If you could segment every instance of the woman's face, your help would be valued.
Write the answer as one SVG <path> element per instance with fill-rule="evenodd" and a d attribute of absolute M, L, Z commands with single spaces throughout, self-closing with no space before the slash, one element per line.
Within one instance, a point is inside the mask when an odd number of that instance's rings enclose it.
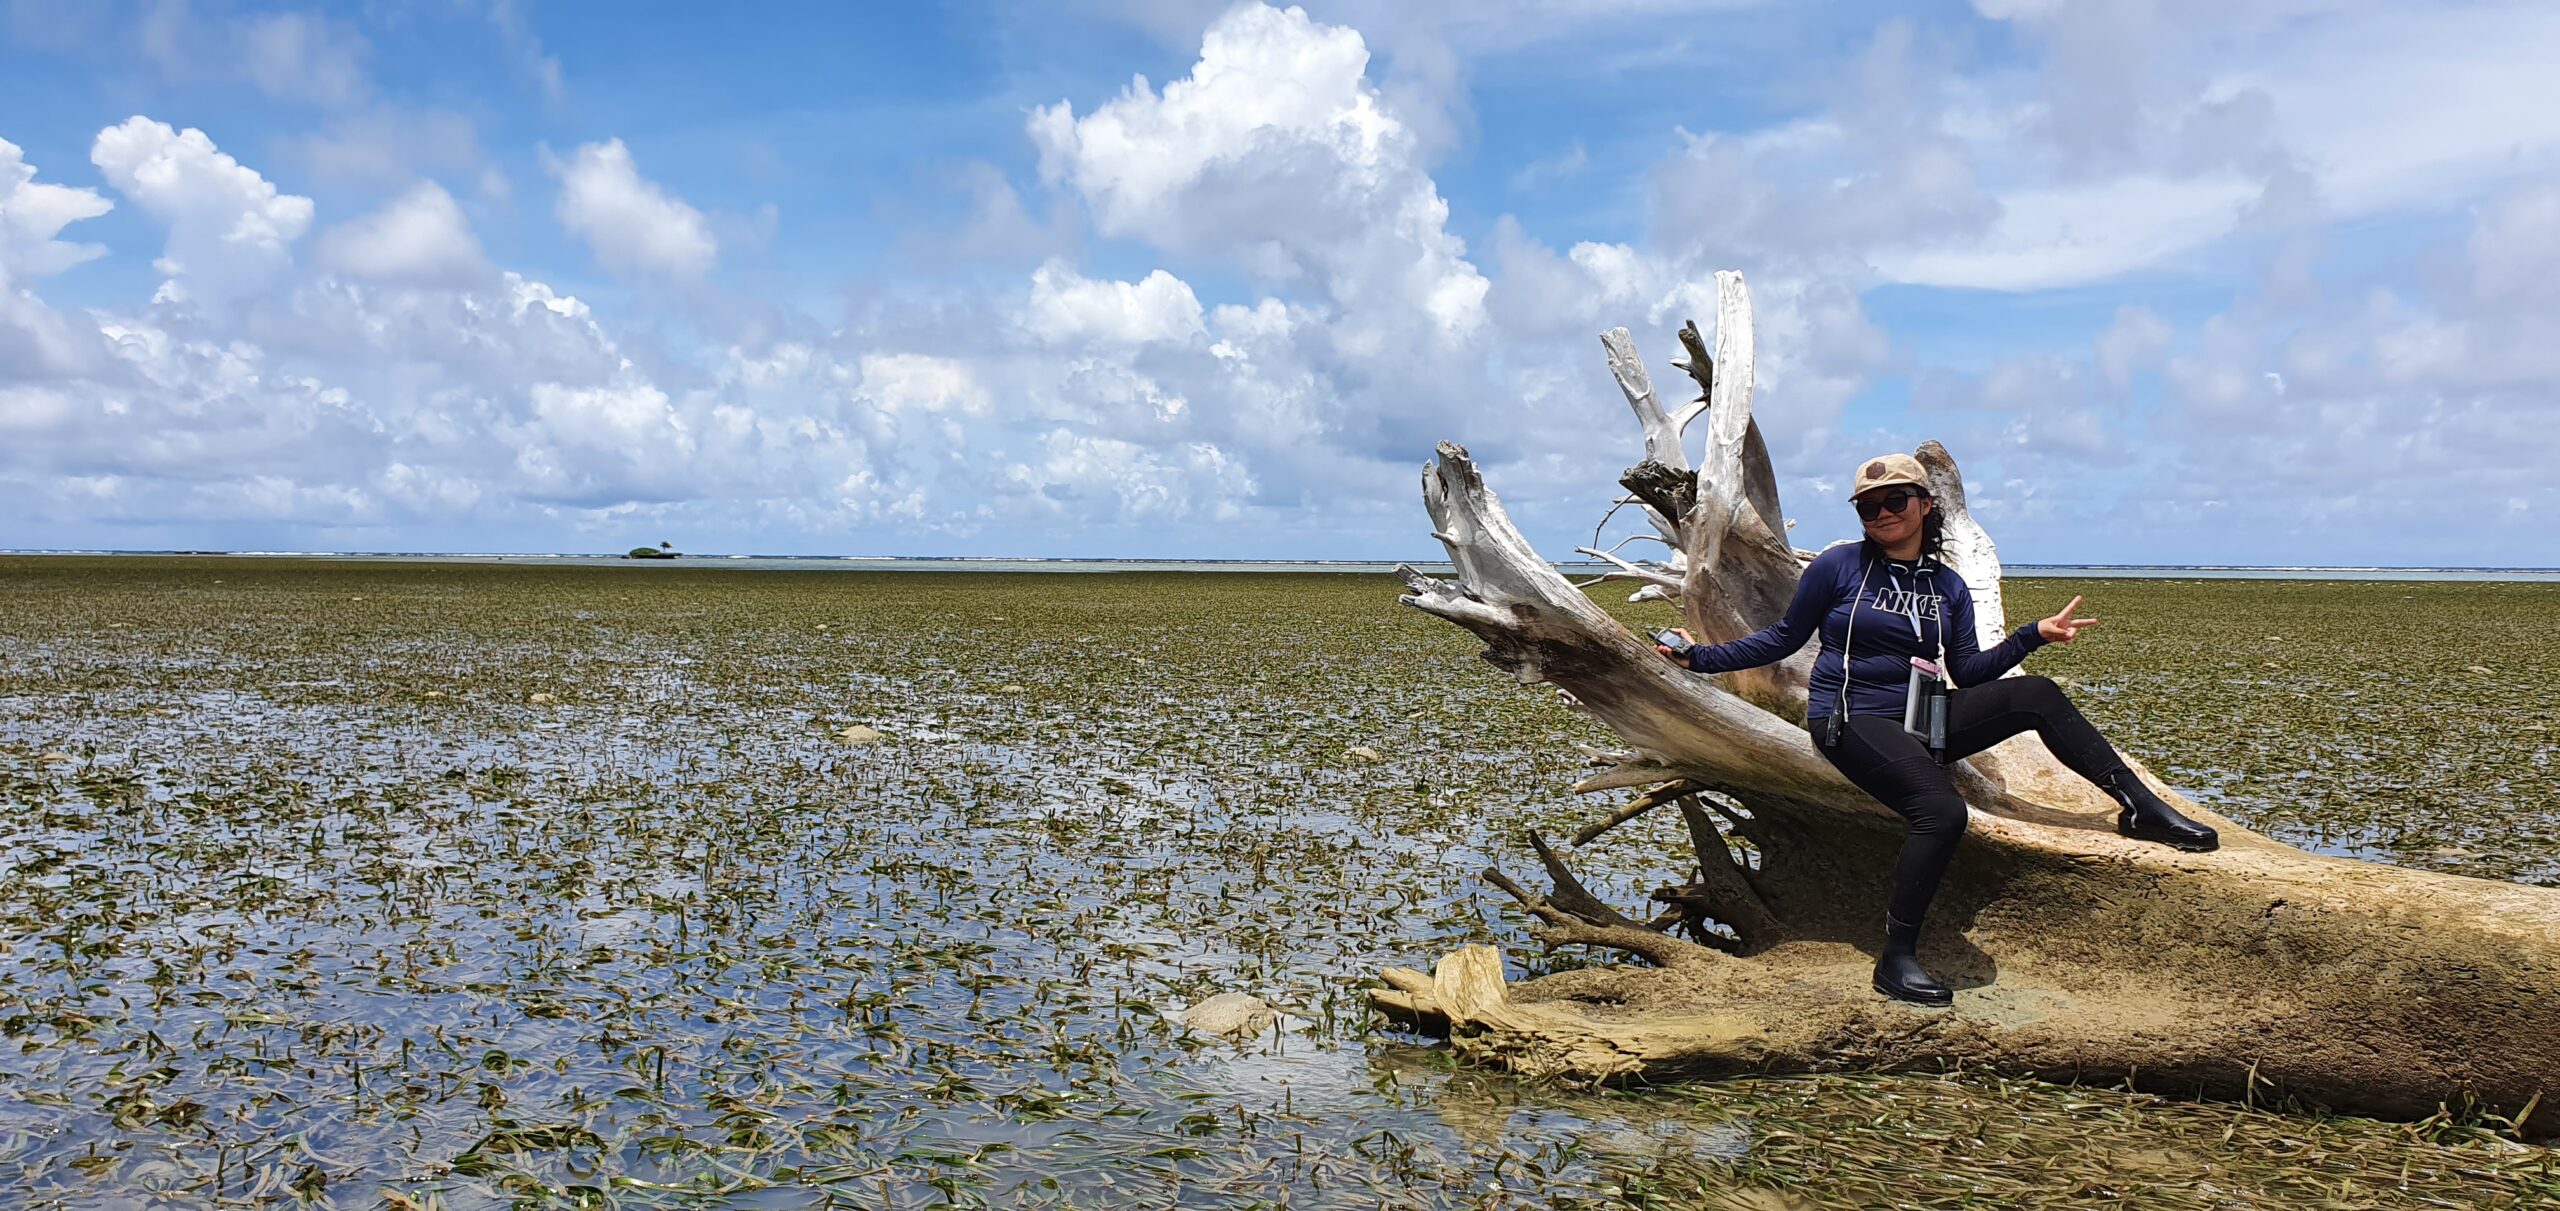
<path fill-rule="evenodd" d="M 1885 485 L 1870 490 L 1857 498 L 1858 502 L 1889 503 L 1897 496 L 1907 497 L 1898 511 L 1878 510 L 1873 518 L 1861 518 L 1865 534 L 1880 544 L 1890 546 L 1921 533 L 1924 519 L 1934 506 L 1934 501 L 1912 485 Z"/>

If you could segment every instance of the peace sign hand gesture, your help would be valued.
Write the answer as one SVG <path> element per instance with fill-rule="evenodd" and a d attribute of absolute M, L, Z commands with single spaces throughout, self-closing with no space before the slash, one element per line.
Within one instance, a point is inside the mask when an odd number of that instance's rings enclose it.
<path fill-rule="evenodd" d="M 2095 618 L 2074 618 L 2074 612 L 2081 605 L 2083 598 L 2076 595 L 2065 607 L 2054 616 L 2040 620 L 2037 624 L 2040 635 L 2048 642 L 2071 642 L 2082 629 L 2098 625 L 2099 620 Z"/>

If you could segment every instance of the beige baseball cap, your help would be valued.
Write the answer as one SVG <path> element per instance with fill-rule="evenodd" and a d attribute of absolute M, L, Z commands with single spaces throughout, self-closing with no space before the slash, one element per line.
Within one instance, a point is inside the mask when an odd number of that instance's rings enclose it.
<path fill-rule="evenodd" d="M 1869 460 L 1861 465 L 1856 475 L 1851 499 L 1874 488 L 1897 484 L 1907 484 L 1919 487 L 1924 494 L 1928 492 L 1928 478 L 1922 466 L 1911 454 L 1888 453 Z"/>

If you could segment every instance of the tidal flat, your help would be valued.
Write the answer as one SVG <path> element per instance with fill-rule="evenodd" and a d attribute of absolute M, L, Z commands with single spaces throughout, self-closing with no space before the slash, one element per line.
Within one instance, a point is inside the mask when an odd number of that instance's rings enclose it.
<path fill-rule="evenodd" d="M 675 564 L 567 568 L 200 558 L 0 557 L 0 1184 L 21 1205 L 1133 1207 L 2515 1207 L 2560 1205 L 2560 1156 L 2459 1105 L 2416 1125 L 1953 1073 L 1743 1079 L 1652 1089 L 1575 1090 L 1463 1069 L 1365 1009 L 1371 977 L 1472 941 L 1502 944 L 1520 975 L 1586 960 L 1542 954 L 1481 868 L 1525 866 L 1524 828 L 1564 835 L 1605 807 L 1567 791 L 1598 728 L 1483 664 L 1471 635 L 1398 605 L 1392 579 L 1367 575 L 746 572 Z M 2560 584 L 2012 579 L 2013 623 L 2084 594 L 2100 629 L 2035 657 L 2123 749 L 2232 818 L 2297 845 L 2466 875 L 2560 887 L 2560 819 L 2547 688 L 2560 683 Z M 1645 818 L 1575 856 L 1602 892 L 1630 904 L 1682 863 L 1677 820 Z M 1246 1048 L 1189 1033 L 1170 1015 L 1214 991 L 1252 992 L 1284 1011 L 1281 1028 Z M 1666 608 L 1614 606 L 1632 622 L 1668 624 Z"/>

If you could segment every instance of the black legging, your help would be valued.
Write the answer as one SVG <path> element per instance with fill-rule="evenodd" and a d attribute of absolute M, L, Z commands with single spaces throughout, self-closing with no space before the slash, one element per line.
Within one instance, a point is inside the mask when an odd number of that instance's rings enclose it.
<path fill-rule="evenodd" d="M 1921 743 L 1903 730 L 1900 716 L 1851 715 L 1836 747 L 1820 744 L 1822 728 L 1815 727 L 1816 748 L 1853 783 L 1905 818 L 1912 827 L 1896 865 L 1890 910 L 1894 918 L 1915 928 L 1921 923 L 1967 824 L 1967 807 L 1947 774 Z M 1977 753 L 2011 736 L 2033 729 L 2063 764 L 2096 784 L 2124 768 L 2121 758 L 2049 677 L 2018 675 L 1954 690 L 1949 697 L 1945 755 L 1949 761 Z"/>

